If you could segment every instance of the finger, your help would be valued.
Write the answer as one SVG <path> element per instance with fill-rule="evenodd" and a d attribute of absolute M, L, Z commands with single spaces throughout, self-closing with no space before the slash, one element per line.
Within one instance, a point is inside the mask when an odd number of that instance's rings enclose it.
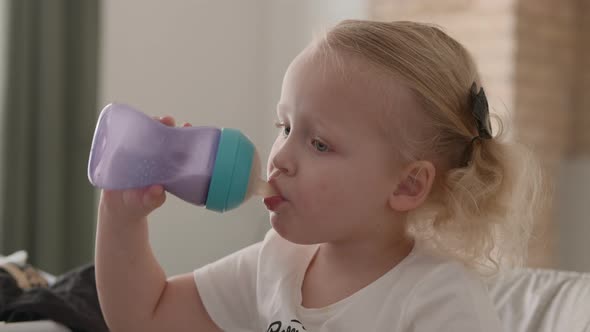
<path fill-rule="evenodd" d="M 163 124 L 169 126 L 175 126 L 175 119 L 173 117 L 169 116 L 162 116 L 164 117 L 160 117 L 159 121 Z"/>
<path fill-rule="evenodd" d="M 152 116 L 152 120 L 153 119 L 167 126 L 174 126 L 175 124 L 175 120 L 173 117 L 169 116 Z"/>
<path fill-rule="evenodd" d="M 163 186 L 159 185 L 155 185 L 148 188 L 145 192 L 143 198 L 143 204 L 146 209 L 148 214 L 154 210 L 162 205 L 165 201 L 166 197 L 165 192 Z"/>
<path fill-rule="evenodd" d="M 142 210 L 142 203 L 143 189 L 130 189 L 128 190 L 122 190 L 120 193 L 121 203 L 126 207 L 134 211 Z"/>
<path fill-rule="evenodd" d="M 122 195 L 121 191 L 107 190 L 102 190 L 101 192 L 100 201 L 100 205 L 107 205 L 107 206 L 115 204 L 119 204 L 122 200 Z"/>

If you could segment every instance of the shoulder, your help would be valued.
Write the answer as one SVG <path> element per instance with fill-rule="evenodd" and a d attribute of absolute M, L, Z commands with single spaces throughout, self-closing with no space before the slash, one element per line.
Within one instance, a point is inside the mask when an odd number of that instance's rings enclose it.
<path fill-rule="evenodd" d="M 438 256 L 421 249 L 416 253 L 414 258 L 407 268 L 408 274 L 415 279 L 412 289 L 408 295 L 408 301 L 404 311 L 404 319 L 408 325 L 415 327 L 409 331 L 426 331 L 436 327 L 438 331 L 500 331 L 500 323 L 484 282 L 477 273 L 455 260 Z"/>
<path fill-rule="evenodd" d="M 422 277 L 419 284 L 416 286 L 427 286 L 435 282 L 442 282 L 440 281 L 452 282 L 452 284 L 462 284 L 467 283 L 482 286 L 485 285 L 479 275 L 473 270 L 467 267 L 462 263 L 454 259 L 442 256 L 432 253 L 425 249 L 419 249 L 414 262 L 412 269 L 420 273 Z"/>
<path fill-rule="evenodd" d="M 409 287 L 415 291 L 442 283 L 450 285 L 470 283 L 477 286 L 484 285 L 479 276 L 473 271 L 457 260 L 439 255 L 427 249 L 417 245 L 406 259 L 402 263 L 403 274 L 401 278 L 403 282 L 407 282 Z"/>
<path fill-rule="evenodd" d="M 477 272 L 455 259 L 441 255 L 423 246 L 417 244 L 405 261 L 404 273 L 412 275 L 412 279 L 416 288 L 429 285 L 433 282 L 448 281 L 446 282 L 460 283 L 469 282 L 483 287 L 485 285 L 482 279 Z"/>

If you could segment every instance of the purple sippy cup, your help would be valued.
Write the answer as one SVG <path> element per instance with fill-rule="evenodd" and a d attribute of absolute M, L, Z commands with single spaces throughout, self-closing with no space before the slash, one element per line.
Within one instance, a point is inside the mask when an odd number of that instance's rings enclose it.
<path fill-rule="evenodd" d="M 145 187 L 156 184 L 162 184 L 165 190 L 188 202 L 215 211 L 222 212 L 235 208 L 254 194 L 270 196 L 273 192 L 271 186 L 260 178 L 260 161 L 254 145 L 240 131 L 233 129 L 201 126 L 197 127 L 169 127 L 126 105 L 120 104 L 109 104 L 104 108 L 99 116 L 91 148 L 88 169 L 88 176 L 92 185 L 102 189 L 119 190 Z"/>

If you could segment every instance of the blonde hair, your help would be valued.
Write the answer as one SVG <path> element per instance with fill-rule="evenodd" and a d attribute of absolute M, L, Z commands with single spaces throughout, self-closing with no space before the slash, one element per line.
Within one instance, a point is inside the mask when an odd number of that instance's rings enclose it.
<path fill-rule="evenodd" d="M 474 82 L 481 87 L 480 78 L 475 64 L 470 54 L 462 45 L 435 26 L 412 22 L 381 22 L 349 20 L 342 22 L 326 33 L 318 44 L 328 52 L 351 55 L 363 60 L 408 88 L 421 114 L 424 125 L 430 132 L 422 138 L 403 140 L 405 159 L 430 158 L 436 166 L 437 178 L 427 202 L 408 216 L 408 232 L 417 240 L 430 246 L 438 252 L 451 255 L 481 272 L 492 273 L 504 266 L 520 265 L 526 260 L 528 243 L 536 213 L 546 194 L 541 168 L 530 152 L 518 143 L 508 141 L 502 128 L 505 119 L 495 116 L 496 131 L 492 140 L 472 139 L 478 135 L 475 119 L 472 114 L 471 87 Z"/>

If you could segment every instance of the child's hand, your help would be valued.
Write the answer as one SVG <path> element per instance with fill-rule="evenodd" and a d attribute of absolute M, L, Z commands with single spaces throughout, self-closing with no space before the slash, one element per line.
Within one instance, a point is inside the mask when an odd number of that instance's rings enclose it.
<path fill-rule="evenodd" d="M 119 190 L 103 190 L 102 193 L 99 206 L 101 213 L 108 217 L 127 220 L 135 220 L 147 217 L 153 211 L 165 203 L 166 195 L 162 185 L 153 185 L 148 187 L 139 189 Z M 175 119 L 169 116 L 163 117 L 154 117 L 154 119 L 159 121 L 163 124 L 169 126 L 175 126 Z M 188 123 L 184 123 L 183 127 L 187 127 L 192 126 Z"/>

